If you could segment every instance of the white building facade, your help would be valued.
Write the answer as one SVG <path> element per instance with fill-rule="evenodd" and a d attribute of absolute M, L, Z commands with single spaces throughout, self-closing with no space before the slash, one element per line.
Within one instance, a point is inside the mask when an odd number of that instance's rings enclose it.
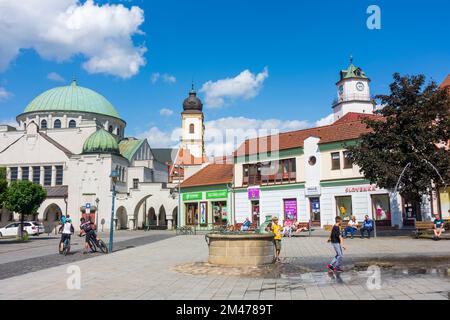
<path fill-rule="evenodd" d="M 155 157 L 146 139 L 125 138 L 126 122 L 121 118 L 112 104 L 101 95 L 92 90 L 78 86 L 74 80 L 70 85 L 51 89 L 36 97 L 17 118 L 18 128 L 0 125 L 0 166 L 6 167 L 8 181 L 26 180 L 41 184 L 47 191 L 47 198 L 39 208 L 37 217 L 26 217 L 41 220 L 49 231 L 53 232 L 62 215 L 69 214 L 77 226 L 80 218 L 86 214 L 94 214 L 100 229 L 108 230 L 112 216 L 118 229 L 132 229 L 149 225 L 171 228 L 175 223 L 173 212 L 177 211 L 177 202 L 167 187 L 168 177 L 168 168 L 166 164 Z M 113 169 L 118 172 L 116 207 L 112 209 L 112 181 L 110 176 Z M 19 218 L 17 214 L 2 210 L 0 225 L 4 225 Z"/>

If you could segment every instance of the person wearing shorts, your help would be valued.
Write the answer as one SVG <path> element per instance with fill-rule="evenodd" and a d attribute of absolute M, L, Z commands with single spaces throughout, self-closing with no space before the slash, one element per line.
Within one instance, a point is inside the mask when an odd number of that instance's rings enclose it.
<path fill-rule="evenodd" d="M 281 231 L 282 227 L 278 223 L 278 217 L 273 217 L 272 222 L 268 225 L 267 230 L 268 231 L 273 233 L 274 235 L 274 241 L 276 256 L 276 261 L 279 262 L 280 260 L 279 255 L 280 257 L 281 245 Z"/>

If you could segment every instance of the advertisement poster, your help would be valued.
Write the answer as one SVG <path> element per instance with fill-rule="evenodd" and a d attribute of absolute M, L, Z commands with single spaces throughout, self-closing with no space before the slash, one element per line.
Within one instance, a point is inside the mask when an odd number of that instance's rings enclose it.
<path fill-rule="evenodd" d="M 207 222 L 207 203 L 205 202 L 201 202 L 200 205 L 200 224 L 206 224 Z"/>
<path fill-rule="evenodd" d="M 284 213 L 285 219 L 289 219 L 292 220 L 297 219 L 297 200 L 295 199 L 285 199 L 284 202 Z"/>

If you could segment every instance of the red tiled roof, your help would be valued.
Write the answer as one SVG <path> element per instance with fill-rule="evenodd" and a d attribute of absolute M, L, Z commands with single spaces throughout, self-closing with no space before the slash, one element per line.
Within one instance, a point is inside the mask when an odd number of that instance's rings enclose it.
<path fill-rule="evenodd" d="M 450 73 L 445 80 L 444 80 L 440 86 L 442 88 L 449 88 L 450 91 Z"/>
<path fill-rule="evenodd" d="M 352 112 L 350 112 L 344 115 L 344 116 L 333 123 L 334 124 L 338 124 L 346 122 L 360 121 L 364 119 L 369 119 L 373 120 L 382 119 L 383 117 L 379 115 L 375 114 L 368 114 Z"/>
<path fill-rule="evenodd" d="M 312 136 L 320 138 L 320 144 L 351 140 L 359 138 L 361 135 L 371 131 L 361 120 L 366 117 L 360 114 L 355 121 L 337 121 L 330 125 L 282 133 L 276 135 L 268 136 L 247 140 L 235 151 L 234 156 L 240 156 L 261 153 L 272 151 L 283 150 L 295 148 L 302 148 L 304 144 L 304 140 Z M 375 117 L 372 115 L 365 115 L 371 117 Z M 354 117 L 352 114 L 349 118 Z M 379 119 L 383 119 L 380 115 Z"/>
<path fill-rule="evenodd" d="M 232 183 L 233 177 L 233 172 L 234 164 L 209 164 L 204 168 L 199 171 L 184 181 L 181 185 L 182 188 L 199 186 L 214 185 Z"/>

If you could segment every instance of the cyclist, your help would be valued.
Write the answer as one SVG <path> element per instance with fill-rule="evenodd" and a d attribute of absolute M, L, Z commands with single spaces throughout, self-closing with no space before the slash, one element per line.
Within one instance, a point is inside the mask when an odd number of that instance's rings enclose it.
<path fill-rule="evenodd" d="M 89 219 L 81 218 L 80 220 L 81 224 L 80 227 L 81 231 L 85 233 L 85 241 L 83 254 L 86 254 L 88 250 L 89 246 L 89 242 L 91 238 L 96 238 L 98 241 L 99 239 L 95 231 L 95 226 Z"/>
<path fill-rule="evenodd" d="M 60 243 L 60 248 L 59 252 L 62 253 L 64 248 L 64 243 L 66 239 L 70 241 L 71 235 L 72 234 L 74 233 L 74 228 L 71 221 L 71 218 L 67 217 L 69 218 L 63 219 L 65 220 L 64 224 L 62 224 L 59 230 L 60 233 L 62 233 Z"/>

